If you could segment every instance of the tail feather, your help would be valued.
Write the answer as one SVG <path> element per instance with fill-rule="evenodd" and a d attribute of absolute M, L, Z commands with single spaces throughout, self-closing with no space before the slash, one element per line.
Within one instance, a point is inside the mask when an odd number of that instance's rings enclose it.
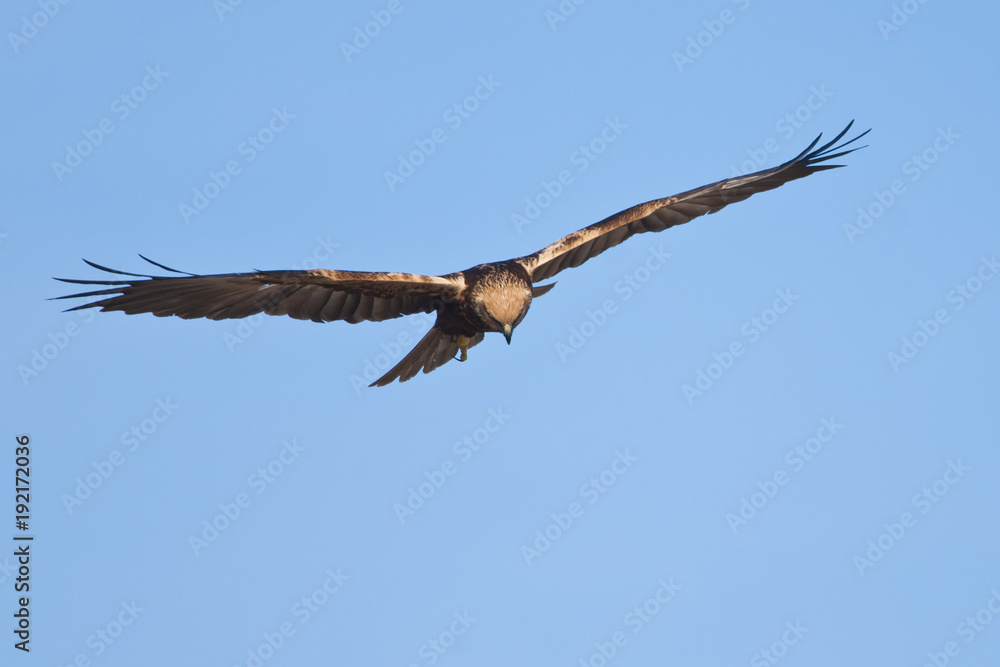
<path fill-rule="evenodd" d="M 436 324 L 404 358 L 384 375 L 369 386 L 384 386 L 393 382 L 398 378 L 401 383 L 413 378 L 422 368 L 424 373 L 428 373 L 443 365 L 455 357 L 459 350 L 456 346 L 452 345 L 453 335 L 443 333 Z M 471 338 L 470 347 L 474 346 L 483 340 L 484 334 L 480 333 Z"/>

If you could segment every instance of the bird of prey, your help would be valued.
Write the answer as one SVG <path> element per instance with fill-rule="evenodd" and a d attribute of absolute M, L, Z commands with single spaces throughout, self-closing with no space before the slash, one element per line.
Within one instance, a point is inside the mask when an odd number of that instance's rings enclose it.
<path fill-rule="evenodd" d="M 180 272 L 143 257 L 148 262 L 174 275 L 156 276 L 118 271 L 84 260 L 101 271 L 132 277 L 124 280 L 86 280 L 58 279 L 70 283 L 100 285 L 105 288 L 56 298 L 105 297 L 70 309 L 98 307 L 104 311 L 215 319 L 245 318 L 260 312 L 322 322 L 341 320 L 351 323 L 382 320 L 419 313 L 437 312 L 434 326 L 401 361 L 370 386 L 384 386 L 398 379 L 405 382 L 422 369 L 426 374 L 456 357 L 465 362 L 468 350 L 482 341 L 486 332 L 499 332 L 510 342 L 512 333 L 527 313 L 533 299 L 550 291 L 555 284 L 536 285 L 565 269 L 575 267 L 636 234 L 662 231 L 810 174 L 844 165 L 825 164 L 860 147 L 844 150 L 868 131 L 838 145 L 854 121 L 831 141 L 817 148 L 821 134 L 800 155 L 776 167 L 720 181 L 672 196 L 639 204 L 566 236 L 532 254 L 508 260 L 481 264 L 466 270 L 439 276 L 392 272 L 369 272 L 326 270 L 286 270 L 204 275 Z"/>

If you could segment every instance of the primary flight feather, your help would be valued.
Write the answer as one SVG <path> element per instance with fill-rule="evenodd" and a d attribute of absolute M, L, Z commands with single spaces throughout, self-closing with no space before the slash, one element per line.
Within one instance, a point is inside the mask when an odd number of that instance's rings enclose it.
<path fill-rule="evenodd" d="M 844 149 L 869 131 L 838 145 L 854 121 L 832 140 L 816 149 L 820 136 L 795 158 L 774 168 L 724 180 L 669 197 L 639 204 L 566 236 L 529 256 L 478 265 L 464 271 L 438 276 L 391 272 L 367 272 L 324 270 L 272 271 L 210 275 L 198 275 L 178 271 L 143 257 L 148 262 L 176 276 L 155 276 L 118 271 L 84 260 L 93 267 L 132 279 L 112 280 L 58 279 L 69 283 L 99 285 L 101 289 L 56 298 L 104 297 L 69 310 L 97 307 L 104 311 L 215 319 L 243 318 L 254 314 L 283 315 L 320 322 L 342 320 L 347 322 L 376 321 L 419 313 L 437 312 L 435 325 L 404 358 L 371 386 L 411 379 L 419 371 L 430 372 L 458 355 L 464 361 L 470 348 L 482 341 L 486 332 L 500 332 L 510 344 L 512 331 L 522 321 L 533 299 L 549 291 L 555 284 L 535 285 L 567 268 L 575 267 L 636 234 L 661 231 L 813 173 L 842 166 L 825 163 L 859 148 Z"/>

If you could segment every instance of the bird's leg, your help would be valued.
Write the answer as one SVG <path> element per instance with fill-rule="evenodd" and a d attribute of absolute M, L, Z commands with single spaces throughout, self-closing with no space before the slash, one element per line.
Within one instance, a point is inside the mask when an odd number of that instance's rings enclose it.
<path fill-rule="evenodd" d="M 451 342 L 451 346 L 460 348 L 460 355 L 458 360 L 462 362 L 466 361 L 468 357 L 467 351 L 471 341 L 469 337 L 462 335 L 454 336 Z"/>

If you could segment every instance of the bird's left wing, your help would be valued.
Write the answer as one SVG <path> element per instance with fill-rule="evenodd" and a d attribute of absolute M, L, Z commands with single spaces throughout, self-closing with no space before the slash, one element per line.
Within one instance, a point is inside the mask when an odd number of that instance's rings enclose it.
<path fill-rule="evenodd" d="M 847 154 L 858 148 L 842 150 L 847 146 L 864 136 L 868 131 L 842 144 L 836 145 L 853 125 L 853 121 L 832 140 L 819 148 L 815 148 L 821 137 L 816 138 L 809 147 L 792 160 L 771 169 L 721 181 L 663 199 L 654 200 L 635 206 L 564 237 L 535 253 L 516 260 L 527 270 L 533 282 L 544 280 L 567 268 L 575 267 L 638 233 L 662 231 L 708 213 L 713 213 L 732 203 L 741 201 L 756 193 L 776 188 L 790 181 L 807 176 L 815 172 L 841 166 L 821 163 Z"/>
<path fill-rule="evenodd" d="M 175 315 L 187 319 L 197 318 L 220 319 L 243 318 L 254 314 L 283 315 L 320 322 L 339 320 L 355 323 L 366 320 L 377 321 L 422 312 L 432 312 L 443 302 L 452 301 L 465 287 L 462 274 L 435 276 L 390 272 L 364 272 L 327 270 L 261 271 L 212 275 L 199 275 L 180 272 L 142 257 L 152 264 L 180 276 L 156 276 L 123 272 L 101 266 L 85 260 L 91 266 L 112 273 L 134 277 L 126 280 L 90 280 L 58 279 L 70 283 L 105 286 L 101 289 L 56 298 L 108 297 L 77 306 L 69 310 L 98 307 L 103 311 L 122 311 L 129 314 L 149 312 L 157 316 Z"/>

